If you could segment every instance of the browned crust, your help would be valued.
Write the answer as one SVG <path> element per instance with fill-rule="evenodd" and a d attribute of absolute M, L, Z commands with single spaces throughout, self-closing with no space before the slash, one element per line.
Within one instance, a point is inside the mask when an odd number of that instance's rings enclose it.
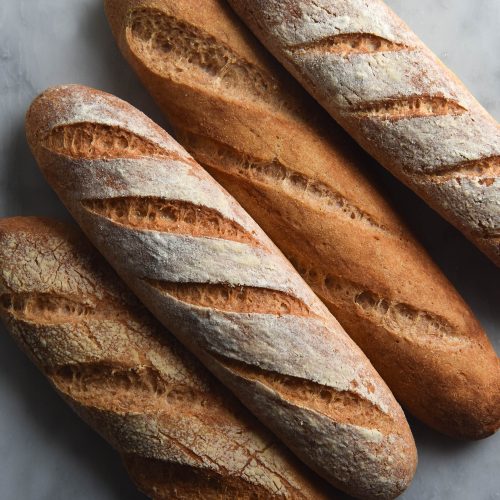
<path fill-rule="evenodd" d="M 500 153 L 500 130 L 496 121 L 478 102 L 466 87 L 382 0 L 374 0 L 364 6 L 359 2 L 350 0 L 332 0 L 328 5 L 302 0 L 289 0 L 284 4 L 278 0 L 229 0 L 232 6 L 267 47 L 360 145 L 446 219 L 454 225 L 496 264 L 500 267 L 500 246 L 496 237 L 500 227 L 498 214 L 499 178 L 494 167 L 463 176 L 459 171 L 445 182 L 440 175 L 434 176 L 435 171 L 450 169 L 464 160 L 481 162 Z M 351 45 L 340 43 L 341 51 L 331 50 L 337 36 L 355 42 Z M 358 39 L 364 40 L 363 49 L 358 51 L 355 44 Z M 347 19 L 347 27 L 343 28 L 338 19 Z M 379 36 L 375 33 L 384 33 L 390 40 Z M 316 24 L 322 27 L 318 34 Z"/>
<path fill-rule="evenodd" d="M 305 278 L 381 372 L 400 400 L 423 421 L 446 434 L 474 439 L 488 436 L 500 426 L 500 368 L 498 360 L 481 327 L 459 295 L 402 223 L 363 169 L 364 158 L 339 129 L 327 132 L 332 125 L 311 118 L 322 114 L 302 93 L 283 82 L 278 71 L 256 42 L 220 1 L 205 0 L 202 18 L 185 2 L 144 0 L 132 3 L 107 0 L 106 5 L 110 23 L 121 50 L 176 128 L 180 140 L 214 177 L 232 193 L 294 263 Z M 149 62 L 147 53 L 134 44 L 127 26 L 129 9 L 137 6 L 165 12 L 202 32 L 216 44 L 223 42 L 242 60 L 247 60 L 274 79 L 279 90 L 275 101 L 288 103 L 285 108 L 269 102 L 256 102 L 242 83 L 235 84 L 234 93 L 224 94 L 213 89 L 213 78 L 193 77 L 190 72 L 168 73 L 168 57 L 182 69 L 183 59 L 165 53 L 161 71 Z M 326 41 L 337 51 L 354 44 L 354 50 L 404 50 L 402 46 L 364 36 L 361 40 L 343 37 Z M 340 209 L 330 210 L 327 202 L 306 194 L 314 182 L 330 186 L 344 201 Z M 425 106 L 430 112 L 443 110 L 447 102 L 429 100 Z M 300 182 L 287 182 L 287 171 L 300 176 Z M 363 307 L 362 298 L 377 302 L 372 308 Z M 392 311 L 403 314 L 400 323 L 392 321 Z M 345 217 L 347 210 L 353 214 L 353 207 L 364 216 Z M 417 318 L 421 329 L 408 327 Z M 306 193 L 303 197 L 298 190 L 299 183 Z M 405 104 L 416 107 L 417 100 Z M 324 49 L 322 45 L 309 50 Z"/>
<path fill-rule="evenodd" d="M 0 316 L 16 341 L 69 404 L 122 454 L 131 476 L 139 488 L 152 498 L 221 498 L 276 499 L 334 498 L 336 494 L 303 466 L 213 379 L 198 362 L 179 345 L 146 311 L 74 226 L 44 218 L 17 217 L 0 220 Z M 226 453 L 214 464 L 196 454 L 196 448 L 204 439 L 218 447 L 225 441 L 235 449 L 235 457 L 247 454 L 248 462 L 261 468 L 257 474 L 232 467 L 233 453 Z M 282 486 L 272 485 L 277 478 Z M 184 440 L 181 432 L 189 433 Z"/>
<path fill-rule="evenodd" d="M 152 157 L 131 159 L 125 150 L 123 158 L 70 158 L 43 148 L 45 138 L 56 126 L 87 122 L 118 126 L 160 144 L 170 152 L 189 158 L 182 148 L 166 134 L 158 131 L 145 116 L 123 101 L 96 90 L 78 86 L 65 86 L 47 91 L 34 101 L 27 118 L 27 130 L 33 151 L 51 184 L 90 237 L 155 314 L 264 422 L 279 435 L 298 456 L 334 485 L 359 496 L 395 496 L 405 489 L 413 476 L 416 465 L 416 452 L 412 436 L 402 410 L 382 380 L 362 353 L 258 226 L 230 196 L 197 163 Z M 113 199 L 117 196 L 159 197 L 169 200 L 185 199 L 198 205 L 216 208 L 221 215 L 235 221 L 257 237 L 262 244 L 262 248 L 229 240 L 179 235 L 172 229 L 166 233 L 136 230 L 110 221 L 83 208 L 81 200 L 99 198 Z M 213 354 L 230 355 L 255 366 L 265 365 L 274 372 L 314 381 L 343 391 L 348 390 L 371 402 L 393 420 L 389 432 L 343 423 L 317 411 L 305 400 L 236 375 L 222 365 Z M 273 314 L 233 313 L 202 308 L 170 297 L 148 283 L 147 279 L 204 283 L 228 283 L 234 286 L 254 286 L 283 291 L 301 299 L 311 309 L 308 316 L 283 315 L 277 310 Z M 309 391 L 307 387 L 297 387 L 296 392 Z"/>

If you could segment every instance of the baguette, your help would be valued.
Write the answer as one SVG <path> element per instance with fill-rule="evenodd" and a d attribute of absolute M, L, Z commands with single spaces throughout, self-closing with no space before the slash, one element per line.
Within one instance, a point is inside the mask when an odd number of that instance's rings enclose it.
<path fill-rule="evenodd" d="M 497 123 L 477 101 L 457 78 L 381 0 L 286 0 L 229 0 L 231 4 L 260 39 L 332 116 L 343 127 L 376 159 L 463 233 L 498 266 L 500 261 L 500 129 Z"/>
<path fill-rule="evenodd" d="M 488 436 L 500 426 L 500 366 L 494 350 L 468 307 L 407 229 L 362 169 L 365 158 L 342 130 L 334 128 L 315 103 L 278 68 L 222 0 L 201 0 L 194 5 L 189 0 L 106 0 L 106 11 L 114 34 L 123 53 L 152 94 L 172 124 L 182 145 L 235 197 L 280 248 L 366 354 L 398 398 L 415 415 L 434 428 L 454 437 L 477 438 Z"/>
<path fill-rule="evenodd" d="M 395 497 L 408 485 L 416 467 L 416 449 L 402 410 L 368 360 L 259 227 L 230 196 L 172 138 L 132 106 L 108 94 L 81 86 L 65 86 L 48 90 L 34 101 L 27 115 L 27 139 L 47 179 L 94 244 L 153 313 L 187 347 L 311 468 L 337 487 L 356 497 Z"/>
<path fill-rule="evenodd" d="M 319 479 L 311 474 L 225 391 L 214 382 L 211 376 L 144 310 L 78 230 L 69 225 L 46 219 L 26 218 L 0 219 L 0 315 L 17 342 L 75 411 L 119 451 L 134 481 L 145 494 L 156 499 L 209 499 L 233 498 L 250 499 L 287 498 L 292 499 L 333 498 Z"/>

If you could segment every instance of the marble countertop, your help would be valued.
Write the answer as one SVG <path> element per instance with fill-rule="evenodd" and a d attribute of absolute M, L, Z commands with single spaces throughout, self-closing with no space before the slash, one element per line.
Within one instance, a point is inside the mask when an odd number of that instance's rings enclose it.
<path fill-rule="evenodd" d="M 167 126 L 144 89 L 122 59 L 109 32 L 100 0 L 6 0 L 0 4 L 0 216 L 43 215 L 69 219 L 68 215 L 42 178 L 26 144 L 23 127 L 24 114 L 31 100 L 47 86 L 64 83 L 81 83 L 108 91 L 132 103 L 162 125 Z M 143 499 L 130 483 L 117 455 L 105 442 L 75 416 L 15 345 L 4 329 L 0 326 L 0 499 L 5 500 L 73 499 L 77 500 Z M 440 57 L 462 78 L 479 100 L 496 118 L 500 120 L 500 29 L 500 2 L 496 0 L 387 0 L 390 4 Z M 455 230 L 385 172 L 380 172 L 380 182 L 386 186 L 394 203 L 398 206 L 426 247 L 478 316 L 499 353 L 500 349 L 500 306 L 499 271 Z M 500 434 L 478 443 L 458 442 L 437 434 L 410 418 L 419 452 L 419 467 L 411 488 L 401 497 L 407 500 L 500 500 Z"/>

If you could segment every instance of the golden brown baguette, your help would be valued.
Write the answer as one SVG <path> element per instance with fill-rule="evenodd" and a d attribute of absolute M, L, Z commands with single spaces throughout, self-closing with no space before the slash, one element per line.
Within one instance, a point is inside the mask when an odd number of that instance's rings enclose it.
<path fill-rule="evenodd" d="M 27 135 L 33 151 L 47 179 L 95 245 L 154 314 L 187 347 L 308 465 L 338 488 L 358 497 L 389 498 L 398 495 L 409 483 L 416 466 L 416 451 L 405 417 L 388 388 L 353 341 L 349 337 L 271 241 L 238 204 L 171 137 L 132 106 L 108 94 L 80 86 L 65 86 L 48 90 L 34 101 L 27 115 Z"/>
<path fill-rule="evenodd" d="M 266 46 L 343 127 L 376 159 L 462 232 L 495 263 L 500 266 L 500 126 L 477 101 L 459 80 L 418 38 L 400 18 L 380 0 L 249 0 L 228 0 Z"/>
<path fill-rule="evenodd" d="M 196 360 L 189 355 L 165 329 L 161 327 L 137 301 L 79 231 L 72 226 L 47 219 L 22 217 L 0 220 L 0 315 L 17 342 L 75 411 L 120 452 L 132 477 L 142 491 L 155 499 L 253 499 L 284 498 L 295 499 L 332 498 L 319 477 L 314 477 L 227 392 L 220 387 Z"/>
<path fill-rule="evenodd" d="M 365 158 L 340 128 L 332 128 L 331 120 L 323 120 L 319 108 L 280 71 L 222 0 L 202 0 L 194 4 L 187 0 L 106 0 L 106 10 L 119 47 L 175 127 L 179 140 L 210 173 L 233 194 L 292 262 L 374 364 L 400 401 L 425 423 L 454 437 L 478 438 L 490 435 L 500 426 L 500 365 L 493 349 L 469 308 L 379 193 L 372 180 L 360 169 Z"/>

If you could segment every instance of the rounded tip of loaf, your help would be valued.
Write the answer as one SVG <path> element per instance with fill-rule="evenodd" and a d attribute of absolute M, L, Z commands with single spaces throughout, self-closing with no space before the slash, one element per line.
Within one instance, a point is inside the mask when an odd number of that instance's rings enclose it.
<path fill-rule="evenodd" d="M 354 484 L 354 488 L 344 489 L 357 498 L 369 498 L 392 499 L 400 496 L 408 489 L 414 477 L 418 463 L 418 455 L 412 432 L 402 412 L 401 417 L 395 420 L 392 431 L 398 434 L 388 434 L 383 440 L 387 450 L 383 460 L 377 449 L 373 450 L 373 458 L 368 452 L 367 457 L 374 459 L 373 464 L 367 463 L 366 467 L 360 466 L 360 474 L 365 480 L 357 480 Z"/>
<path fill-rule="evenodd" d="M 410 430 L 408 429 L 409 435 L 413 446 L 408 446 L 408 450 L 402 450 L 398 456 L 394 457 L 394 462 L 385 466 L 390 469 L 392 466 L 392 474 L 395 479 L 392 484 L 384 483 L 380 483 L 380 491 L 384 492 L 374 497 L 377 498 L 384 498 L 391 499 L 396 498 L 403 494 L 409 487 L 414 477 L 418 463 L 418 459 L 417 450 L 414 444 L 413 438 Z M 364 497 L 361 498 L 370 498 L 370 496 Z"/>
<path fill-rule="evenodd" d="M 61 102 L 64 97 L 76 93 L 88 91 L 87 87 L 77 84 L 68 84 L 48 88 L 36 97 L 32 102 L 26 113 L 25 122 L 25 130 L 28 143 L 34 153 L 38 146 L 38 142 L 42 135 L 47 129 L 54 113 L 58 110 L 56 104 Z"/>
<path fill-rule="evenodd" d="M 360 475 L 366 479 L 363 480 L 357 479 L 347 486 L 342 485 L 342 489 L 357 498 L 395 499 L 404 493 L 409 487 L 414 477 L 418 462 L 417 450 L 410 430 L 405 421 L 406 433 L 398 444 L 392 443 L 391 453 L 387 455 L 386 460 L 382 462 L 376 460 L 375 470 L 371 472 L 369 463 L 366 469 L 361 468 Z"/>
<path fill-rule="evenodd" d="M 71 139 L 68 144 L 64 143 L 63 136 L 57 136 L 57 126 L 61 129 L 65 127 L 81 127 L 98 125 L 110 129 L 127 129 L 140 140 L 149 137 L 151 142 L 157 143 L 165 149 L 174 150 L 173 154 L 177 154 L 189 160 L 189 156 L 183 148 L 177 143 L 159 126 L 152 121 L 143 113 L 126 102 L 109 93 L 79 84 L 70 84 L 49 88 L 35 98 L 27 112 L 25 122 L 26 135 L 30 146 L 35 155 L 41 150 L 43 145 L 47 145 L 49 149 L 53 149 L 54 143 L 44 144 L 48 139 L 55 140 L 57 153 L 68 153 L 65 149 L 78 148 L 81 144 L 73 144 Z M 46 166 L 44 161 L 38 161 L 42 169 Z M 83 135 L 93 133 L 82 131 Z M 70 154 L 77 154 L 71 150 Z"/>
<path fill-rule="evenodd" d="M 500 370 L 497 369 L 495 393 L 473 399 L 468 399 L 464 405 L 460 406 L 458 411 L 454 428 L 442 428 L 442 432 L 455 438 L 470 440 L 477 440 L 484 439 L 496 433 L 500 426 L 500 382 Z M 483 388 L 482 392 L 490 391 L 488 388 Z M 467 413 L 464 408 L 471 408 Z"/>
<path fill-rule="evenodd" d="M 463 377 L 467 380 L 458 380 L 454 392 L 449 391 L 443 398 L 441 403 L 443 415 L 440 421 L 434 423 L 433 427 L 453 438 L 469 440 L 478 440 L 486 438 L 494 434 L 500 427 L 500 364 L 497 357 L 496 362 L 492 358 L 489 370 L 478 369 L 458 374 L 457 378 Z M 480 367 L 484 368 L 488 363 L 482 363 Z"/>

